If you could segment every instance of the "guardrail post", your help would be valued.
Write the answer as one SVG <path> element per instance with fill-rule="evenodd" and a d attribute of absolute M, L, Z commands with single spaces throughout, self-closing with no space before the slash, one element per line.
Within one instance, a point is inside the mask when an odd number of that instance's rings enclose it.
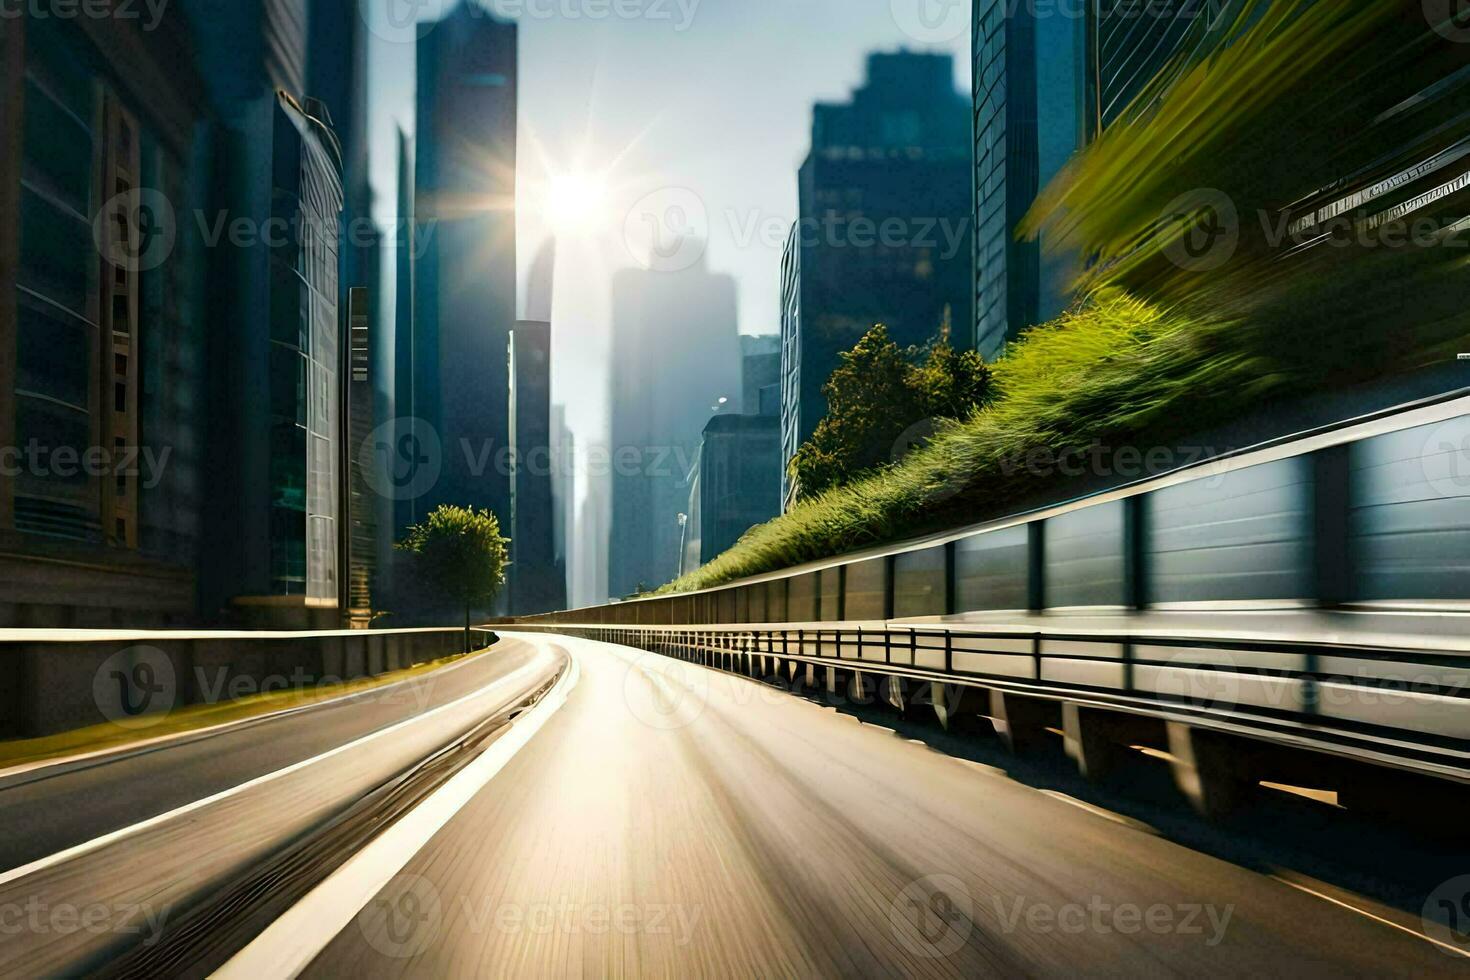
<path fill-rule="evenodd" d="M 1124 514 L 1125 606 L 1139 610 L 1147 609 L 1150 601 L 1149 592 L 1147 550 L 1147 517 L 1150 497 L 1146 494 L 1139 494 L 1124 499 Z"/>
<path fill-rule="evenodd" d="M 1046 608 L 1045 585 L 1045 520 L 1035 520 L 1026 525 L 1028 537 L 1027 557 L 1028 561 L 1028 609 L 1036 613 Z"/>
<path fill-rule="evenodd" d="M 1343 605 L 1353 598 L 1355 580 L 1350 532 L 1351 511 L 1350 488 L 1350 446 L 1338 445 L 1317 451 L 1312 457 L 1313 475 L 1313 516 L 1314 592 L 1319 605 L 1329 608 Z"/>

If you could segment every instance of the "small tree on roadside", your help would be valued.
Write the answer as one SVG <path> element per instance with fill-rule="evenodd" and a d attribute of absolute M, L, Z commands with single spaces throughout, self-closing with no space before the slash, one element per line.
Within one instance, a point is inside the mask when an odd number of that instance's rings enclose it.
<path fill-rule="evenodd" d="M 503 585 L 508 564 L 508 539 L 502 536 L 497 518 L 488 510 L 441 505 L 420 524 L 411 526 L 397 548 L 414 555 L 415 566 L 429 585 L 455 600 L 464 609 L 465 651 L 470 650 L 470 625 L 472 608 L 489 606 Z"/>

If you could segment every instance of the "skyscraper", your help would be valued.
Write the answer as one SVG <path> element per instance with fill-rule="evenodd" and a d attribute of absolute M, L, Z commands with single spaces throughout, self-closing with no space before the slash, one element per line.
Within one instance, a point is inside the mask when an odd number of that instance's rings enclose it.
<path fill-rule="evenodd" d="M 1099 131 L 1117 120 L 1177 53 L 1188 50 L 1204 38 L 1205 29 L 1231 0 L 1099 0 L 1089 27 L 1091 53 L 1096 73 L 1091 119 Z"/>
<path fill-rule="evenodd" d="M 415 321 L 411 349 L 413 379 L 410 404 L 399 406 L 399 415 L 417 418 L 433 429 L 443 450 L 442 471 L 436 485 L 406 507 L 408 520 L 416 520 L 441 503 L 492 509 L 503 522 L 509 521 L 510 479 L 505 460 L 509 443 L 507 350 L 516 315 L 516 292 L 517 26 L 499 19 L 477 3 L 467 0 L 450 12 L 418 41 L 415 232 L 422 257 L 415 268 Z"/>
<path fill-rule="evenodd" d="M 702 263 L 677 271 L 621 270 L 614 277 L 611 396 L 611 468 L 612 508 L 609 547 L 609 587 L 613 596 L 629 595 L 640 586 L 655 587 L 673 579 L 678 572 L 680 540 L 679 514 L 687 512 L 690 479 L 705 422 L 722 404 L 731 406 L 740 395 L 741 377 L 735 282 L 731 277 L 712 272 Z"/>
<path fill-rule="evenodd" d="M 1087 139 L 1087 43 L 1089 18 L 1043 16 L 1036 9 L 999 0 L 977 0 L 974 7 L 975 260 L 976 349 L 987 358 L 994 358 L 1017 333 L 1062 311 L 1076 262 L 1065 255 L 1044 260 L 1041 242 L 1016 240 L 1015 230 L 1043 187 Z"/>
<path fill-rule="evenodd" d="M 1017 241 L 1015 230 L 1041 192 L 1077 150 L 1118 119 L 1171 59 L 1203 36 L 1203 30 L 1225 0 L 1100 0 L 1086 5 L 1085 17 L 1059 16 L 1055 10 L 997 0 L 976 0 L 973 7 L 973 52 L 975 252 L 975 349 L 992 359 L 1022 330 L 1055 317 L 1065 308 L 1082 259 L 1076 255 L 1048 248 L 1045 241 Z"/>
<path fill-rule="evenodd" d="M 214 329 L 202 314 L 206 284 L 203 248 L 191 222 L 176 220 L 205 188 L 197 137 L 209 113 L 183 11 L 168 9 L 152 32 L 121 17 L 100 31 L 78 19 L 14 13 L 0 29 L 0 275 L 0 625 L 34 627 L 185 623 L 196 613 L 196 567 L 203 533 L 206 346 Z"/>
<path fill-rule="evenodd" d="M 211 199 L 212 213 L 244 216 L 290 230 L 289 235 L 227 241 L 212 251 L 210 390 L 219 407 L 210 424 L 210 537 L 202 570 L 207 612 L 227 607 L 237 617 L 279 625 L 339 625 L 342 590 L 342 364 L 344 326 L 339 313 L 341 216 L 344 203 L 342 143 L 330 124 L 330 110 L 305 94 L 309 49 L 305 3 L 237 7 L 197 0 L 188 5 L 200 43 L 201 63 L 216 117 L 219 160 Z"/>
<path fill-rule="evenodd" d="M 557 566 L 555 540 L 556 504 L 552 482 L 551 351 L 551 325 L 545 322 L 519 321 L 511 332 L 509 356 L 511 382 L 509 387 L 511 506 L 506 525 L 511 541 L 511 557 L 509 611 L 516 616 L 554 611 L 565 607 L 566 593 L 564 574 Z"/>
<path fill-rule="evenodd" d="M 973 294 L 969 131 L 967 101 L 954 87 L 953 59 L 949 55 L 902 52 L 869 55 L 866 82 L 846 103 L 815 106 L 811 150 L 799 174 L 800 215 L 784 270 L 800 307 L 786 312 L 787 343 L 799 349 L 784 356 L 783 465 L 813 431 L 827 409 L 821 391 L 839 360 L 873 325 L 883 322 L 900 345 L 921 344 L 937 334 L 948 315 L 954 323 L 970 323 Z M 967 335 L 956 338 L 967 347 Z"/>

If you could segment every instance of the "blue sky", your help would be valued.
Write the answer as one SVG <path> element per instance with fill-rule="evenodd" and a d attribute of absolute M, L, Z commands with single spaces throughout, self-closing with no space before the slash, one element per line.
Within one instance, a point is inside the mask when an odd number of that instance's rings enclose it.
<path fill-rule="evenodd" d="M 796 216 L 796 172 L 808 149 L 812 103 L 843 98 L 862 81 L 865 55 L 872 50 L 939 49 L 956 53 L 956 88 L 969 90 L 969 0 L 498 0 L 490 5 L 520 22 L 519 259 L 523 270 L 548 232 L 554 192 L 571 193 L 578 201 L 561 207 L 555 320 L 554 399 L 566 406 L 568 422 L 582 447 L 605 439 L 609 293 L 613 270 L 636 265 L 648 246 L 637 219 L 639 208 L 673 201 L 696 213 L 693 226 L 708 233 L 708 265 L 737 279 L 742 333 L 772 333 L 778 331 L 779 265 L 784 234 Z M 392 220 L 397 124 L 411 130 L 413 90 L 412 36 L 386 25 L 382 8 L 419 6 L 421 18 L 441 11 L 440 0 L 362 0 L 375 34 L 371 65 L 375 102 L 383 109 L 374 120 L 374 178 L 380 218 Z"/>

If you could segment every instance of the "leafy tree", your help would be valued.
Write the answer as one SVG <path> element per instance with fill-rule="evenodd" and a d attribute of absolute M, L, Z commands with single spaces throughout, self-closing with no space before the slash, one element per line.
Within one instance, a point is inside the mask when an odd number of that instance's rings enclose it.
<path fill-rule="evenodd" d="M 503 585 L 508 564 L 508 539 L 501 535 L 499 522 L 491 511 L 442 504 L 421 524 L 409 527 L 405 538 L 396 547 L 414 555 L 419 572 L 432 587 L 453 598 L 464 607 L 465 649 L 470 650 L 470 622 L 472 608 L 490 605 Z"/>
<path fill-rule="evenodd" d="M 875 325 L 852 350 L 841 354 L 839 364 L 823 389 L 829 409 L 806 444 L 799 449 L 791 464 L 801 497 L 808 500 L 831 488 L 847 484 L 864 474 L 891 464 L 931 436 L 939 420 L 963 420 L 988 399 L 991 373 L 978 353 L 956 350 L 950 343 L 948 317 L 938 336 L 927 345 L 903 350 L 891 339 L 884 324 Z"/>

